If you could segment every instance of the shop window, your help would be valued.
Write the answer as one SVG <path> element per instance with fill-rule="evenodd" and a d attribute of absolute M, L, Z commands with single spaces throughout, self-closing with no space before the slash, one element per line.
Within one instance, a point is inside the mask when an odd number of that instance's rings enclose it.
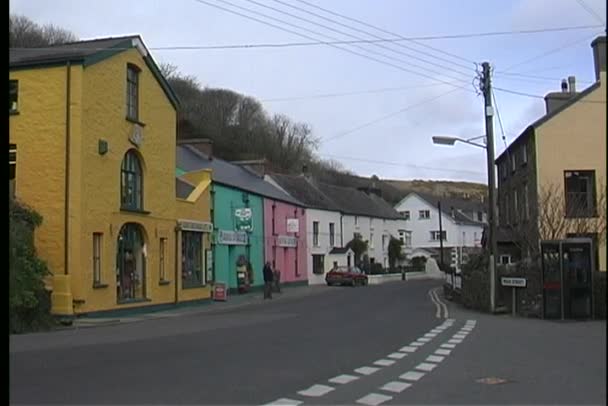
<path fill-rule="evenodd" d="M 184 231 L 182 234 L 182 285 L 184 288 L 199 287 L 204 285 L 203 272 L 203 233 L 196 232 Z"/>
<path fill-rule="evenodd" d="M 117 297 L 119 303 L 135 300 L 140 300 L 146 298 L 146 267 L 144 234 L 140 225 L 133 223 L 126 223 L 121 229 L 118 236 L 117 269 L 116 275 Z"/>

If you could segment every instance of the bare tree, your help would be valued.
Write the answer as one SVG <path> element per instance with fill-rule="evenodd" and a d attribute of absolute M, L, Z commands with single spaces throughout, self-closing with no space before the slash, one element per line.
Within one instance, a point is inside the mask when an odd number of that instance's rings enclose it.
<path fill-rule="evenodd" d="M 75 41 L 78 39 L 75 34 L 69 31 L 51 24 L 42 26 L 36 23 L 27 17 L 20 15 L 11 14 L 9 17 L 9 48 L 24 48 L 45 47 Z"/>
<path fill-rule="evenodd" d="M 607 220 L 607 190 L 605 185 L 601 184 L 597 190 L 594 207 L 588 207 L 587 199 L 571 199 L 566 203 L 564 189 L 557 184 L 549 184 L 540 187 L 538 193 L 538 203 L 531 207 L 531 214 L 528 220 L 522 213 L 515 213 L 522 220 L 516 225 L 505 226 L 510 238 L 523 254 L 527 252 L 533 258 L 537 258 L 540 252 L 540 240 L 557 240 L 565 238 L 570 235 L 596 235 L 596 244 L 601 245 L 606 242 Z"/>

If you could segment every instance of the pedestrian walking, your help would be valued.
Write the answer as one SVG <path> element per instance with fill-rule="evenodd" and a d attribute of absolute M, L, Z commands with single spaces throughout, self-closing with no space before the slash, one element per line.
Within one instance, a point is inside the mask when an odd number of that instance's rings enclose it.
<path fill-rule="evenodd" d="M 274 277 L 270 262 L 266 262 L 263 269 L 264 287 L 264 299 L 272 299 L 272 288 Z"/>

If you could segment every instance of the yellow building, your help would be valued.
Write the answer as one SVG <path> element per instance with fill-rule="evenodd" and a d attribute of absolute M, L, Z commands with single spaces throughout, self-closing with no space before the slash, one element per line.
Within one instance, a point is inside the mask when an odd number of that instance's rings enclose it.
<path fill-rule="evenodd" d="M 591 43 L 595 69 L 595 82 L 581 92 L 577 92 L 575 76 L 562 80 L 561 91 L 545 95 L 546 114 L 528 126 L 496 160 L 498 168 L 498 186 L 499 228 L 498 233 L 499 257 L 501 264 L 540 254 L 540 241 L 555 241 L 570 238 L 588 238 L 593 241 L 592 266 L 584 267 L 590 272 L 595 271 L 606 272 L 606 197 L 607 192 L 606 163 L 607 134 L 606 117 L 606 37 L 601 35 Z M 566 314 L 589 314 L 590 302 L 588 297 L 580 312 L 574 308 L 580 307 L 575 297 L 581 290 L 591 293 L 590 281 L 597 276 L 566 275 L 552 274 L 545 266 L 543 281 L 545 298 L 552 294 L 551 289 L 558 289 L 563 284 Z"/>
<path fill-rule="evenodd" d="M 44 218 L 42 226 L 36 232 L 36 246 L 39 254 L 48 264 L 52 274 L 49 283 L 54 314 L 67 315 L 207 298 L 211 296 L 205 273 L 205 254 L 212 226 L 209 222 L 210 173 L 201 173 L 192 179 L 180 198 L 176 198 L 176 188 L 184 182 L 175 179 L 175 156 L 178 101 L 139 36 L 130 36 L 84 41 L 41 49 L 10 49 L 9 140 L 19 148 L 19 161 L 15 182 L 15 197 L 39 212 Z"/>

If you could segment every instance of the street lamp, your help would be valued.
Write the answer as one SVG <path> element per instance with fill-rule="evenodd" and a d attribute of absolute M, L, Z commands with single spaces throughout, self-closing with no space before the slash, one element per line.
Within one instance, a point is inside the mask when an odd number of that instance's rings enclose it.
<path fill-rule="evenodd" d="M 489 233 L 488 237 L 489 249 L 490 299 L 491 312 L 494 313 L 495 309 L 495 261 L 497 249 L 496 242 L 495 187 L 494 164 L 494 153 L 493 142 L 488 145 L 488 137 L 485 135 L 466 139 L 448 136 L 432 136 L 433 144 L 453 146 L 456 142 L 460 142 L 475 146 L 487 150 L 487 156 L 488 188 L 489 186 L 488 197 L 488 201 L 489 207 L 488 211 Z M 479 139 L 483 139 L 483 144 L 474 141 Z"/>

